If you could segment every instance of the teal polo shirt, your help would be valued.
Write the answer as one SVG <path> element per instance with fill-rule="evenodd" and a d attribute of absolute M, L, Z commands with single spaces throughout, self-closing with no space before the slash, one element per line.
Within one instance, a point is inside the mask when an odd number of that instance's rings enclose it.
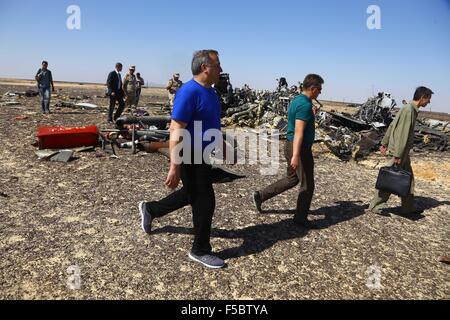
<path fill-rule="evenodd" d="M 315 117 L 313 111 L 313 107 L 311 99 L 300 93 L 291 103 L 288 110 L 288 121 L 287 136 L 287 140 L 292 142 L 294 141 L 295 125 L 296 120 L 304 120 L 307 124 L 304 133 L 303 145 L 312 146 L 314 142 L 315 138 Z"/>

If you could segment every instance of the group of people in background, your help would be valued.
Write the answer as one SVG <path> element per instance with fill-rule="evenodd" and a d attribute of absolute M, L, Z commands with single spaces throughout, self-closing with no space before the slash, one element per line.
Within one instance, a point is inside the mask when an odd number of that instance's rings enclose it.
<path fill-rule="evenodd" d="M 112 122 L 116 120 L 120 117 L 126 106 L 127 106 L 129 111 L 137 107 L 140 99 L 142 89 L 145 83 L 139 72 L 135 75 L 136 68 L 134 65 L 130 66 L 129 70 L 123 79 L 121 73 L 123 69 L 123 65 L 120 62 L 116 64 L 115 69 L 109 73 L 107 80 L 107 94 L 110 98 L 110 103 L 107 121 Z M 118 103 L 118 108 L 114 115 L 115 104 Z"/>
<path fill-rule="evenodd" d="M 111 123 L 118 119 L 122 114 L 126 106 L 129 112 L 138 107 L 143 87 L 145 86 L 145 82 L 140 73 L 135 73 L 136 69 L 136 65 L 131 65 L 127 74 L 122 79 L 122 73 L 123 67 L 122 63 L 118 62 L 115 67 L 115 69 L 108 74 L 106 85 L 107 85 L 107 90 L 106 94 L 110 99 L 109 109 L 107 117 L 107 121 Z M 43 114 L 50 114 L 50 105 L 51 95 L 54 90 L 54 86 L 52 74 L 48 67 L 48 61 L 43 61 L 35 76 L 38 88 L 41 104 L 41 110 Z M 180 79 L 180 74 L 176 72 L 168 82 L 165 88 L 168 92 L 169 106 L 173 106 L 176 92 L 180 89 L 183 83 Z M 118 107 L 115 113 L 114 112 L 117 103 Z"/>
<path fill-rule="evenodd" d="M 135 76 L 136 67 L 132 65 L 122 81 L 121 72 L 123 67 L 121 63 L 117 63 L 114 71 L 110 72 L 107 81 L 108 94 L 110 97 L 110 106 L 108 116 L 108 122 L 112 122 L 116 120 L 120 117 L 126 105 L 129 111 L 138 106 L 142 89 L 144 85 L 144 80 L 138 72 Z M 173 106 L 175 94 L 181 87 L 183 83 L 180 79 L 179 73 L 175 73 L 172 78 L 168 81 L 166 88 L 168 95 L 170 107 Z M 116 103 L 119 105 L 115 114 L 113 115 Z"/>

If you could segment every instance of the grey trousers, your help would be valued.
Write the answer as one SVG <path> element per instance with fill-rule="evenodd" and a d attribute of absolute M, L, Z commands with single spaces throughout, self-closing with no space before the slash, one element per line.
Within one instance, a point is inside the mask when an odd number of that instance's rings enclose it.
<path fill-rule="evenodd" d="M 285 177 L 268 186 L 260 191 L 259 192 L 263 202 L 272 198 L 281 193 L 294 187 L 300 183 L 300 191 L 297 200 L 296 215 L 300 218 L 304 218 L 308 215 L 314 192 L 315 187 L 314 178 L 314 161 L 312 153 L 311 146 L 302 146 L 300 155 L 301 159 L 298 169 L 294 171 L 290 165 L 293 153 L 293 143 L 289 141 L 286 141 L 284 153 L 288 164 L 287 172 Z"/>

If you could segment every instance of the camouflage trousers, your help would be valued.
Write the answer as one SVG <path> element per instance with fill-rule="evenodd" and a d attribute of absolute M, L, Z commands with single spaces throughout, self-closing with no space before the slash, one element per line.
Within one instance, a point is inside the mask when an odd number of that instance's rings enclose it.
<path fill-rule="evenodd" d="M 169 102 L 170 106 L 173 106 L 174 102 L 175 94 L 168 93 Z"/>
<path fill-rule="evenodd" d="M 129 92 L 127 93 L 126 102 L 126 106 L 131 109 L 131 106 L 136 106 L 136 93 L 134 92 Z"/>
<path fill-rule="evenodd" d="M 370 204 L 369 209 L 370 211 L 380 213 L 383 208 L 385 207 L 385 203 L 389 200 L 391 194 L 383 191 L 377 190 L 375 195 Z M 414 198 L 414 176 L 413 178 L 409 195 L 405 197 L 401 197 L 402 209 L 401 208 L 402 213 L 410 213 L 415 211 Z M 409 155 L 408 155 L 401 159 L 400 167 L 405 170 L 413 174 L 413 172 Z M 394 163 L 394 159 L 392 159 L 388 162 L 387 166 L 392 166 Z"/>

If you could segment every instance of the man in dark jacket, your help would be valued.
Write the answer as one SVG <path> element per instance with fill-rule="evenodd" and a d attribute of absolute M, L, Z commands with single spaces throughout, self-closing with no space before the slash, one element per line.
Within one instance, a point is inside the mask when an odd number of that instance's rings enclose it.
<path fill-rule="evenodd" d="M 121 63 L 117 63 L 115 70 L 109 73 L 107 81 L 108 94 L 110 98 L 110 105 L 108 115 L 108 122 L 113 122 L 113 115 L 116 101 L 120 104 L 114 116 L 114 121 L 119 118 L 123 111 L 125 106 L 124 99 L 123 101 L 124 93 L 122 87 L 122 78 L 120 73 L 123 67 Z"/>
<path fill-rule="evenodd" d="M 55 90 L 54 87 L 53 79 L 51 71 L 48 68 L 48 62 L 43 60 L 42 66 L 37 72 L 35 78 L 37 82 L 39 93 L 41 100 L 41 110 L 43 114 L 50 113 L 50 105 L 51 93 Z"/>

